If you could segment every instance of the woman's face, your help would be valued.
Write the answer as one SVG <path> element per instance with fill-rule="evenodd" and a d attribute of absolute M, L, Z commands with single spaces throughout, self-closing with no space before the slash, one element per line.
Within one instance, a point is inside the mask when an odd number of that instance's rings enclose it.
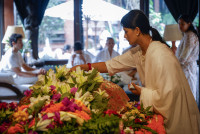
<path fill-rule="evenodd" d="M 135 45 L 136 44 L 137 36 L 138 33 L 137 33 L 136 29 L 132 30 L 134 29 L 127 28 L 123 28 L 125 33 L 124 34 L 124 38 L 126 38 L 130 45 Z"/>
<path fill-rule="evenodd" d="M 186 32 L 191 24 L 186 22 L 182 19 L 179 19 L 178 21 L 179 27 L 182 32 Z"/>

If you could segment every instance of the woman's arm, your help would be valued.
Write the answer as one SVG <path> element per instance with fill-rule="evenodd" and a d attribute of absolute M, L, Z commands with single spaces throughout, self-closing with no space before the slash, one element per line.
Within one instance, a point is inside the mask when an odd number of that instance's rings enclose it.
<path fill-rule="evenodd" d="M 108 72 L 105 62 L 100 62 L 96 63 L 91 63 L 91 67 L 96 69 L 101 73 L 108 73 Z M 71 70 L 76 70 L 76 67 L 80 66 L 82 70 L 88 71 L 89 69 L 89 65 L 87 64 L 81 64 L 83 65 L 78 65 L 71 68 Z"/>

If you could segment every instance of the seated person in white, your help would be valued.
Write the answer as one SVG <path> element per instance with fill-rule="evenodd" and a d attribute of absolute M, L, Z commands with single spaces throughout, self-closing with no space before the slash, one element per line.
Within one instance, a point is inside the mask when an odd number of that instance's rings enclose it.
<path fill-rule="evenodd" d="M 114 39 L 110 37 L 108 37 L 106 41 L 106 43 L 105 48 L 101 51 L 99 53 L 96 57 L 97 58 L 93 61 L 96 62 L 104 62 L 113 58 L 119 55 L 121 55 L 113 49 L 115 44 Z"/>
<path fill-rule="evenodd" d="M 84 64 L 91 63 L 91 59 L 90 56 L 83 51 L 83 44 L 80 42 L 75 42 L 74 47 L 74 53 L 71 58 L 71 65 L 74 66 Z"/>
<path fill-rule="evenodd" d="M 9 37 L 9 42 L 11 46 L 12 47 L 8 50 L 7 50 L 5 54 L 2 58 L 1 64 L 0 67 L 1 72 L 8 73 L 12 74 L 15 82 L 17 84 L 34 84 L 37 80 L 37 76 L 40 74 L 44 74 L 45 72 L 45 70 L 43 69 L 37 70 L 28 66 L 24 61 L 20 52 L 18 51 L 23 48 L 22 37 L 22 35 L 20 34 L 12 34 L 10 38 Z"/>
<path fill-rule="evenodd" d="M 72 54 L 71 55 L 72 48 L 71 50 L 71 45 L 68 44 L 64 46 L 63 50 L 63 54 L 62 59 L 70 59 L 70 58 Z"/>

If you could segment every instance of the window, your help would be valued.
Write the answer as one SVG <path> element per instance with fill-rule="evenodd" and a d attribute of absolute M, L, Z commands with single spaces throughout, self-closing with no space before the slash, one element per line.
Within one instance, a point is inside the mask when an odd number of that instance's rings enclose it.
<path fill-rule="evenodd" d="M 113 37 L 115 41 L 115 45 L 114 49 L 120 53 L 129 46 L 129 43 L 124 39 L 124 35 L 122 27 L 120 23 L 121 18 L 130 10 L 135 9 L 139 9 L 140 7 L 140 0 L 83 0 L 83 22 L 84 36 L 84 40 L 85 48 L 90 52 L 94 54 L 97 54 L 97 52 L 105 47 L 106 38 L 109 37 Z"/>

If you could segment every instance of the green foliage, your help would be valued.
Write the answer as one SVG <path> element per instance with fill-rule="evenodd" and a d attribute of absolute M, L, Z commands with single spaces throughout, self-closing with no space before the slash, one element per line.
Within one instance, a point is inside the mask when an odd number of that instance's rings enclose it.
<path fill-rule="evenodd" d="M 10 111 L 9 109 L 7 110 L 2 109 L 0 112 L 0 126 L 4 121 L 9 120 L 9 119 L 14 112 L 15 111 Z"/>
<path fill-rule="evenodd" d="M 108 103 L 109 99 L 100 95 L 101 94 L 96 93 L 92 96 L 94 96 L 94 99 L 90 102 L 91 106 L 91 109 L 98 109 L 97 113 L 101 113 L 106 110 Z"/>
<path fill-rule="evenodd" d="M 89 75 L 87 79 L 88 80 L 84 82 L 82 86 L 80 86 L 79 90 L 82 89 L 82 93 L 84 94 L 85 92 L 90 91 L 90 92 L 93 91 L 97 90 L 97 87 L 98 89 L 101 83 L 99 83 L 96 81 L 94 81 L 94 79 L 98 73 L 98 70 L 97 69 L 93 69 L 92 73 L 90 74 Z"/>
<path fill-rule="evenodd" d="M 61 133 L 66 134 L 80 134 L 80 132 L 77 122 L 76 124 L 76 119 L 71 118 L 73 119 L 69 122 L 64 122 L 63 126 L 61 126 L 57 127 L 57 126 L 53 129 L 49 129 L 48 132 L 44 132 L 41 134 L 63 134 Z"/>
<path fill-rule="evenodd" d="M 34 113 L 34 115 L 37 115 L 41 109 L 44 105 L 46 101 L 47 100 L 40 100 L 40 101 L 32 106 L 33 107 L 28 108 L 28 112 L 30 116 L 31 115 Z"/>
<path fill-rule="evenodd" d="M 119 124 L 120 118 L 114 115 L 108 116 L 110 115 L 101 116 L 103 115 L 94 115 L 91 120 L 87 121 L 89 122 L 84 122 L 83 126 L 82 127 L 81 133 L 88 134 L 118 134 L 119 132 Z"/>

